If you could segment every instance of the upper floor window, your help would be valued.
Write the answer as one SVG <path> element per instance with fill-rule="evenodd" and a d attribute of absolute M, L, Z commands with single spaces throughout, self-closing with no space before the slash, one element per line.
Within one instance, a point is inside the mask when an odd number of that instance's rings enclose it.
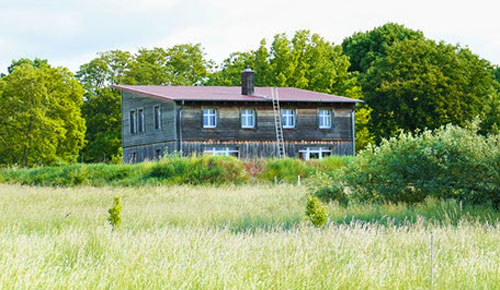
<path fill-rule="evenodd" d="M 144 109 L 139 109 L 138 112 L 138 132 L 144 132 L 145 130 L 145 120 Z"/>
<path fill-rule="evenodd" d="M 203 128 L 216 128 L 216 110 L 214 109 L 203 109 Z"/>
<path fill-rule="evenodd" d="M 154 107 L 154 128 L 157 129 L 161 129 L 161 113 L 160 106 L 158 105 Z"/>
<path fill-rule="evenodd" d="M 327 129 L 331 128 L 332 124 L 332 114 L 331 110 L 324 109 L 320 109 L 318 113 L 319 117 L 319 128 L 322 129 Z"/>
<path fill-rule="evenodd" d="M 136 121 L 137 121 L 136 112 L 135 110 L 131 111 L 130 112 L 130 131 L 131 133 L 135 133 L 137 132 Z"/>
<path fill-rule="evenodd" d="M 242 109 L 241 112 L 241 127 L 244 128 L 254 128 L 255 126 L 255 111 L 252 109 Z"/>
<path fill-rule="evenodd" d="M 282 109 L 282 124 L 283 128 L 294 128 L 296 124 L 296 117 L 293 109 Z"/>

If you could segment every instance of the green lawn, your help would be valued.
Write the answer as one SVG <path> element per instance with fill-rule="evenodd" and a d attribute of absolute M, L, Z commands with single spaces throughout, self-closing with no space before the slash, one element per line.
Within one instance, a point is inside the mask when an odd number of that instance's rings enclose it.
<path fill-rule="evenodd" d="M 435 289 L 500 289 L 500 229 L 497 224 L 500 214 L 489 207 L 463 207 L 458 203 L 430 201 L 414 208 L 401 205 L 352 205 L 346 208 L 333 204 L 328 207 L 330 220 L 326 227 L 319 229 L 310 226 L 304 217 L 306 188 L 284 184 L 280 186 L 247 185 L 235 187 L 139 187 L 135 188 L 109 187 L 96 188 L 90 187 L 52 188 L 0 185 L 0 289 L 28 289 L 137 288 L 179 288 L 308 289 L 428 289 L 430 285 L 430 236 L 434 237 L 433 285 Z M 122 226 L 114 233 L 106 222 L 107 212 L 115 195 L 123 197 Z"/>

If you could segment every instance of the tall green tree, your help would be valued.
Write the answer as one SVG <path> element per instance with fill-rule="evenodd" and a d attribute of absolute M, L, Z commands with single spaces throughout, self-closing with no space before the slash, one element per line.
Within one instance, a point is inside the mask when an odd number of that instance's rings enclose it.
<path fill-rule="evenodd" d="M 342 44 L 344 52 L 350 59 L 351 66 L 349 70 L 364 73 L 372 66 L 375 60 L 381 57 L 385 57 L 387 49 L 391 47 L 396 42 L 407 39 L 424 40 L 423 32 L 410 29 L 402 25 L 394 23 L 387 23 L 369 31 L 356 33 L 350 37 L 345 38 Z"/>
<path fill-rule="evenodd" d="M 224 60 L 219 70 L 211 75 L 207 84 L 212 85 L 239 86 L 241 82 L 241 71 L 248 67 L 253 68 L 255 72 L 255 85 L 260 86 L 274 86 L 293 87 L 357 98 L 362 98 L 362 91 L 357 79 L 357 73 L 348 72 L 350 65 L 349 58 L 343 54 L 342 47 L 327 41 L 318 34 L 312 34 L 306 30 L 296 31 L 292 38 L 287 38 L 286 34 L 276 34 L 268 49 L 266 39 L 262 40 L 258 49 L 248 52 L 240 52 L 232 53 L 229 58 Z M 357 130 L 357 148 L 361 149 L 373 141 L 373 136 L 368 129 L 371 110 L 362 104 L 357 110 L 356 126 Z"/>
<path fill-rule="evenodd" d="M 81 154 L 82 159 L 87 162 L 100 162 L 109 160 L 114 156 L 119 155 L 121 144 L 121 97 L 120 92 L 111 88 L 113 84 L 129 83 L 128 79 L 131 68 L 131 64 L 134 60 L 134 56 L 129 52 L 117 50 L 102 53 L 88 63 L 81 66 L 76 76 L 84 86 L 86 91 L 84 103 L 82 107 L 82 112 L 87 124 L 87 129 L 85 137 L 87 143 Z"/>
<path fill-rule="evenodd" d="M 84 90 L 68 69 L 60 67 L 51 67 L 46 60 L 34 60 L 22 59 L 14 62 L 8 69 L 9 73 L 0 80 L 0 114 L 5 117 L 0 121 L 0 164 L 18 164 L 24 166 L 44 165 L 59 162 L 75 162 L 84 143 L 85 121 L 81 115 L 80 108 L 83 102 Z"/>
<path fill-rule="evenodd" d="M 367 104 L 373 109 L 371 125 L 371 130 L 379 138 L 392 136 L 401 129 L 410 131 L 427 128 L 433 129 L 448 123 L 463 125 L 477 116 L 486 117 L 488 105 L 491 101 L 498 99 L 492 67 L 488 62 L 473 54 L 469 49 L 430 40 L 416 39 L 406 39 L 395 43 L 386 49 L 386 56 L 378 58 L 362 77 L 363 87 Z"/>
<path fill-rule="evenodd" d="M 82 159 L 88 162 L 100 162 L 107 161 L 120 154 L 121 142 L 121 96 L 119 91 L 110 87 L 114 84 L 151 85 L 198 85 L 206 81 L 212 62 L 206 59 L 203 50 L 199 44 L 180 44 L 167 49 L 161 48 L 141 49 L 135 54 L 125 51 L 116 50 L 103 53 L 88 63 L 81 66 L 76 76 L 86 88 L 85 101 L 82 110 L 88 125 L 88 129 L 86 135 L 87 145 L 82 153 Z"/>

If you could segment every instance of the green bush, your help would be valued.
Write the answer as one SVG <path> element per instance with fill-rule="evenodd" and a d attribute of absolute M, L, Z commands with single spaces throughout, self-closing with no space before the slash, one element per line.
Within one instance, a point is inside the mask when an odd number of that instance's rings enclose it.
<path fill-rule="evenodd" d="M 319 172 L 333 172 L 352 162 L 352 158 L 346 157 L 329 157 L 322 160 L 304 161 L 290 158 L 282 160 L 268 159 L 245 161 L 239 160 L 233 157 L 209 156 L 182 158 L 178 155 L 169 155 L 156 162 L 146 162 L 135 164 L 74 164 L 26 169 L 0 169 L 0 181 L 27 185 L 48 186 L 68 186 L 85 185 L 98 186 L 111 185 L 134 186 L 144 184 L 190 184 L 194 185 L 203 184 L 219 185 L 224 184 L 239 184 L 251 181 L 252 176 L 259 180 L 273 182 L 275 176 L 282 182 L 296 183 L 298 174 L 304 179 L 312 177 Z"/>
<path fill-rule="evenodd" d="M 428 197 L 440 199 L 452 198 L 472 203 L 492 203 L 498 206 L 500 202 L 500 135 L 483 137 L 477 133 L 478 126 L 477 121 L 468 128 L 462 128 L 450 125 L 431 131 L 427 130 L 419 134 L 403 133 L 397 137 L 385 140 L 377 147 L 370 147 L 360 153 L 355 162 L 351 163 L 341 171 L 342 178 L 332 178 L 329 185 L 316 190 L 316 195 L 332 199 L 339 199 L 346 198 L 348 192 L 350 197 L 360 201 L 404 202 L 409 203 L 421 202 Z"/>
<path fill-rule="evenodd" d="M 314 226 L 319 227 L 321 227 L 326 223 L 327 219 L 327 210 L 326 206 L 324 206 L 318 198 L 310 195 L 307 195 L 307 201 L 305 214 Z"/>
<path fill-rule="evenodd" d="M 204 157 L 198 157 L 182 158 L 178 157 L 166 158 L 152 166 L 150 173 L 145 178 L 151 182 L 156 180 L 172 184 L 191 184 L 195 185 L 202 184 L 212 184 L 216 185 L 225 184 L 240 184 L 249 180 L 250 176 L 243 168 L 243 162 L 233 157 L 214 156 L 216 157 L 202 156 Z"/>
<path fill-rule="evenodd" d="M 119 196 L 115 196 L 114 199 L 113 207 L 108 210 L 109 215 L 108 217 L 108 221 L 112 227 L 113 231 L 117 229 L 121 224 L 122 220 L 121 219 L 121 213 L 122 209 L 121 200 Z"/>
<path fill-rule="evenodd" d="M 263 164 L 263 169 L 260 175 L 261 180 L 274 181 L 275 177 L 280 181 L 291 183 L 297 182 L 297 176 L 300 175 L 303 179 L 311 175 L 315 172 L 315 168 L 307 164 L 303 160 L 288 158 L 286 158 L 281 160 L 277 159 L 267 159 Z"/>

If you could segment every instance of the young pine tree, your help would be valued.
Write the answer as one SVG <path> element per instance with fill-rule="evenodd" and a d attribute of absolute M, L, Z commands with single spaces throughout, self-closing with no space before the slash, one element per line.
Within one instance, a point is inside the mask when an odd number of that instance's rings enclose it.
<path fill-rule="evenodd" d="M 321 227 L 326 223 L 327 219 L 327 215 L 326 206 L 322 204 L 320 200 L 316 197 L 309 195 L 308 194 L 307 198 L 306 211 L 305 213 L 308 218 L 314 226 L 319 227 Z"/>
<path fill-rule="evenodd" d="M 116 196 L 114 198 L 114 202 L 113 207 L 108 210 L 109 216 L 108 215 L 108 220 L 111 226 L 113 231 L 119 227 L 121 223 L 121 214 L 122 208 L 121 201 L 120 197 Z"/>

